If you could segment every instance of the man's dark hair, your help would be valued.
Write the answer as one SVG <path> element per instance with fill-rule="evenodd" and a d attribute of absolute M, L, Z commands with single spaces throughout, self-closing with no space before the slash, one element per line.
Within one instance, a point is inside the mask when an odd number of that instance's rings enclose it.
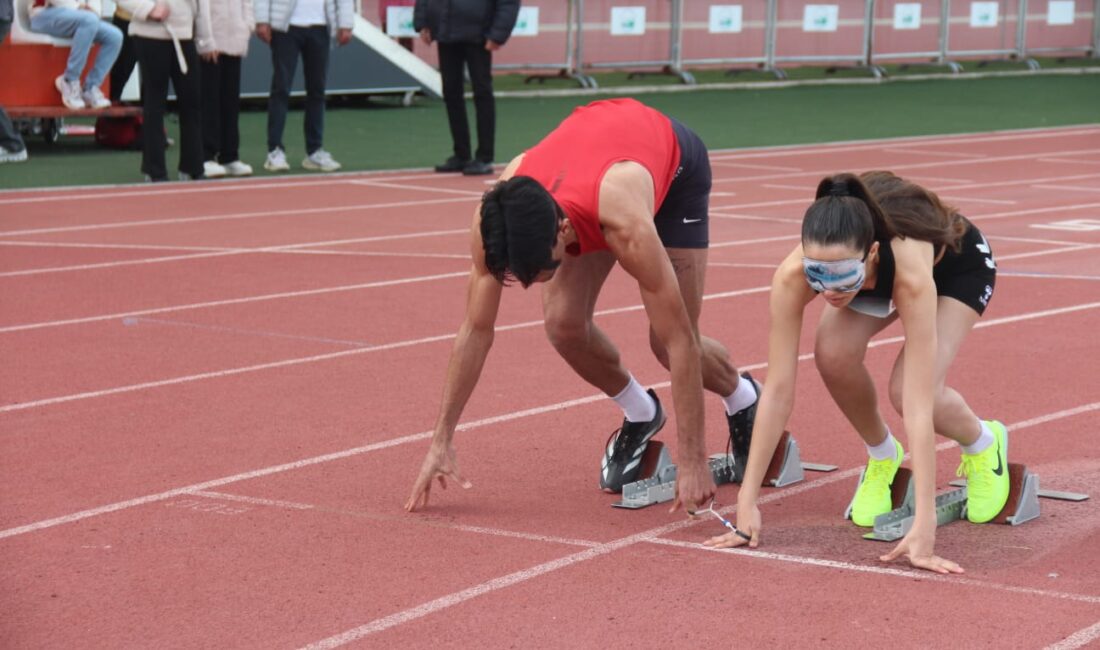
<path fill-rule="evenodd" d="M 535 281 L 541 271 L 555 268 L 561 263 L 553 261 L 552 252 L 557 240 L 557 230 L 563 214 L 555 201 L 548 191 L 532 178 L 524 176 L 516 176 L 498 183 L 482 198 L 480 227 L 487 269 L 497 280 L 506 286 L 512 278 L 527 288 Z"/>

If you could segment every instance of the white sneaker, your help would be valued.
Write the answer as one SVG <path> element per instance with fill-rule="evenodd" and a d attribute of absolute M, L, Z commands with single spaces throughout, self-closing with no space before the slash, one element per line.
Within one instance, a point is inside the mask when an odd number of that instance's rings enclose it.
<path fill-rule="evenodd" d="M 308 156 L 302 161 L 302 165 L 305 169 L 329 172 L 338 170 L 343 166 L 333 159 L 330 153 L 322 149 L 319 149 Z"/>
<path fill-rule="evenodd" d="M 209 178 L 219 178 L 227 176 L 227 168 L 214 161 L 204 161 L 204 177 Z"/>
<path fill-rule="evenodd" d="M 228 176 L 237 177 L 249 176 L 253 174 L 253 168 L 249 165 L 238 160 L 224 164 L 223 166 Z"/>
<path fill-rule="evenodd" d="M 276 148 L 268 153 L 267 157 L 264 163 L 264 168 L 269 171 L 288 171 L 290 167 L 286 159 L 285 152 L 280 148 Z"/>
<path fill-rule="evenodd" d="M 0 163 L 13 163 L 26 161 L 28 157 L 26 148 L 16 152 L 10 151 L 0 145 Z"/>
<path fill-rule="evenodd" d="M 84 90 L 82 94 L 82 99 L 87 107 L 95 109 L 102 109 L 111 107 L 111 101 L 105 97 L 99 87 L 92 87 Z"/>
<path fill-rule="evenodd" d="M 55 79 L 55 87 L 59 92 L 64 105 L 71 110 L 77 110 L 86 108 L 85 103 L 81 96 L 80 82 L 69 82 L 62 74 Z"/>

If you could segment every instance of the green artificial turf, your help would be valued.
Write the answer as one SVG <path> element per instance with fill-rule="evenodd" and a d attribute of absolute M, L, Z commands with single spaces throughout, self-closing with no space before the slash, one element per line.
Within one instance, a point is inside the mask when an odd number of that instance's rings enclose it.
<path fill-rule="evenodd" d="M 1066 74 L 963 79 L 944 78 L 883 84 L 810 86 L 731 90 L 699 89 L 688 92 L 640 94 L 636 97 L 691 126 L 712 149 L 1055 126 L 1100 122 L 1100 75 Z M 423 167 L 438 163 L 451 154 L 445 109 L 439 100 L 419 99 L 409 108 L 383 98 L 373 102 L 332 100 L 326 115 L 325 146 L 347 171 Z M 103 150 L 86 137 L 64 137 L 53 146 L 33 137 L 28 140 L 30 159 L 27 163 L 0 165 L 0 188 L 140 182 L 140 152 Z M 497 100 L 497 162 L 504 162 L 535 142 L 577 106 L 602 97 L 573 95 L 548 97 L 502 97 Z M 241 156 L 263 176 L 266 116 L 261 106 L 241 113 Z M 304 154 L 301 111 L 290 112 L 284 139 L 295 173 L 302 173 L 299 164 Z M 601 75 L 601 84 L 628 83 L 624 72 Z M 169 169 L 175 169 L 179 149 L 168 149 Z M 513 84 L 514 78 L 501 78 L 497 89 Z M 567 83 L 553 81 L 543 87 L 569 88 Z M 629 82 L 651 85 L 659 76 Z M 169 121 L 170 136 L 178 137 L 174 120 Z M 710 70 L 727 81 L 738 80 Z"/>

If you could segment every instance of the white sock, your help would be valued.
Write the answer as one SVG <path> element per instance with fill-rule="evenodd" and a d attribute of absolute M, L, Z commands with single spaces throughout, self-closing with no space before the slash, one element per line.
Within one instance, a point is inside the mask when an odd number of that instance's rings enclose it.
<path fill-rule="evenodd" d="M 631 375 L 627 386 L 617 395 L 612 398 L 622 409 L 625 417 L 629 422 L 649 422 L 656 416 L 656 404 L 641 385 Z"/>
<path fill-rule="evenodd" d="M 890 459 L 897 460 L 897 448 L 896 441 L 888 427 L 885 440 L 881 443 L 875 446 L 867 445 L 868 452 L 871 457 L 876 460 L 886 460 Z"/>
<path fill-rule="evenodd" d="M 995 438 L 993 432 L 984 421 L 979 420 L 981 430 L 978 439 L 973 443 L 969 445 L 960 445 L 964 454 L 973 455 L 980 453 L 990 447 L 995 443 Z"/>
<path fill-rule="evenodd" d="M 734 392 L 730 395 L 722 398 L 728 415 L 732 415 L 750 406 L 756 402 L 758 396 L 751 380 L 747 379 L 743 376 L 739 376 L 739 382 Z"/>

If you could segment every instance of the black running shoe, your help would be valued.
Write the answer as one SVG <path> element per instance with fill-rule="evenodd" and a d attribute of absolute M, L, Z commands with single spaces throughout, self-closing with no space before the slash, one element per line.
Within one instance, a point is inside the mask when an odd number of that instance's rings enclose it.
<path fill-rule="evenodd" d="M 760 386 L 747 371 L 743 376 L 746 380 L 750 381 L 756 393 L 757 397 L 753 404 L 731 415 L 727 415 L 730 438 L 729 448 L 734 458 L 735 467 L 739 469 L 737 475 L 742 476 L 747 463 L 754 423 L 760 395 Z"/>
<path fill-rule="evenodd" d="M 610 435 L 602 461 L 602 469 L 600 481 L 601 488 L 607 491 L 621 492 L 623 485 L 639 480 L 638 475 L 641 469 L 643 456 L 649 441 L 666 423 L 666 415 L 654 391 L 650 389 L 646 393 L 655 401 L 656 413 L 652 421 L 635 423 L 624 420 L 621 428 Z"/>

